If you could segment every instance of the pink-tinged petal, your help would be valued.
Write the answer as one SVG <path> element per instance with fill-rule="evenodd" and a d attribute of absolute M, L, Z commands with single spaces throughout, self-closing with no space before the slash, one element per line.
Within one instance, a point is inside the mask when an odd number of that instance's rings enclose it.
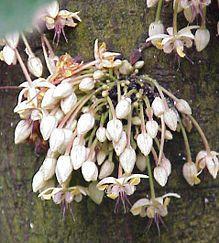
<path fill-rule="evenodd" d="M 161 39 L 169 37 L 169 35 L 165 34 L 157 34 L 159 35 L 155 35 L 150 37 L 146 39 L 146 42 L 148 42 L 152 40 Z"/>
<path fill-rule="evenodd" d="M 181 198 L 181 196 L 179 194 L 175 193 L 168 193 L 162 196 L 163 199 L 167 197 L 172 197 Z"/>
<path fill-rule="evenodd" d="M 125 193 L 128 195 L 132 195 L 135 191 L 136 188 L 134 188 L 136 187 L 129 184 L 125 184 L 124 187 Z"/>
<path fill-rule="evenodd" d="M 193 29 L 197 29 L 201 27 L 197 25 L 191 25 L 193 26 L 188 26 L 183 28 L 180 30 L 179 30 L 177 34 L 180 35 L 184 35 L 184 33 L 186 33 Z"/>
<path fill-rule="evenodd" d="M 116 179 L 113 177 L 109 177 L 102 179 L 97 185 L 97 187 L 99 187 L 106 184 L 112 184 L 116 183 Z"/>
<path fill-rule="evenodd" d="M 170 53 L 173 51 L 174 47 L 173 43 L 171 42 L 173 41 L 170 41 L 164 44 L 166 45 L 163 46 L 163 50 L 164 52 L 169 54 Z"/>
<path fill-rule="evenodd" d="M 173 36 L 173 27 L 168 27 L 167 29 L 167 33 L 172 36 Z"/>

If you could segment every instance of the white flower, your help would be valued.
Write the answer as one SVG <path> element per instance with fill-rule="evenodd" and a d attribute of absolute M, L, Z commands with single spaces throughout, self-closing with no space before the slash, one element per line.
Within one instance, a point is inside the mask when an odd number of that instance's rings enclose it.
<path fill-rule="evenodd" d="M 61 83 L 57 86 L 55 88 L 53 93 L 53 97 L 57 99 L 62 99 L 72 94 L 73 92 L 73 88 L 71 84 L 67 82 L 63 82 Z"/>
<path fill-rule="evenodd" d="M 42 188 L 44 187 L 45 183 L 45 182 L 42 170 L 40 168 L 39 170 L 34 176 L 32 182 L 32 186 L 33 192 L 37 192 L 38 191 Z"/>
<path fill-rule="evenodd" d="M 184 99 L 181 99 L 177 100 L 177 101 L 175 105 L 179 112 L 180 111 L 182 113 L 189 115 L 193 114 L 192 113 L 191 107 L 190 106 L 187 101 L 184 100 Z"/>
<path fill-rule="evenodd" d="M 146 165 L 147 167 L 146 160 L 149 159 L 142 154 L 137 154 L 136 165 L 138 169 L 142 172 L 146 170 Z"/>
<path fill-rule="evenodd" d="M 146 122 L 146 127 L 147 133 L 151 138 L 155 138 L 156 137 L 158 132 L 159 126 L 157 122 L 153 120 L 150 120 Z"/>
<path fill-rule="evenodd" d="M 149 32 L 148 30 L 149 37 L 156 36 L 154 35 L 163 34 L 164 32 L 164 26 L 161 21 L 156 21 L 158 22 L 152 22 L 149 26 Z M 158 48 L 160 48 L 159 45 L 161 39 L 156 39 L 158 40 L 153 40 L 151 41 L 153 45 L 154 45 Z"/>
<path fill-rule="evenodd" d="M 127 136 L 125 131 L 123 131 L 120 138 L 118 142 L 114 142 L 113 140 L 113 146 L 117 156 L 120 156 L 122 154 L 126 147 L 127 143 Z"/>
<path fill-rule="evenodd" d="M 66 114 L 71 111 L 77 102 L 77 97 L 75 93 L 73 91 L 72 94 L 71 94 L 63 99 L 61 100 L 60 104 L 61 108 L 64 113 L 65 114 Z"/>
<path fill-rule="evenodd" d="M 179 195 L 175 193 L 168 193 L 160 197 L 154 198 L 155 199 L 151 198 L 150 200 L 146 198 L 139 199 L 139 200 L 135 202 L 130 211 L 131 211 L 133 215 L 141 215 L 139 216 L 144 217 L 146 216 L 149 218 L 154 218 L 158 216 L 164 217 L 167 215 L 168 211 L 167 212 L 167 207 L 170 201 L 169 197 L 173 197 L 180 198 L 180 195 Z M 160 223 L 158 222 L 156 221 L 156 223 Z"/>
<path fill-rule="evenodd" d="M 165 170 L 167 174 L 168 177 L 171 173 L 171 163 L 167 158 L 163 156 L 162 160 L 161 161 L 160 166 L 162 166 Z"/>
<path fill-rule="evenodd" d="M 124 152 L 120 155 L 119 160 L 123 169 L 124 169 L 125 173 L 130 174 L 131 174 L 134 168 L 134 167 L 136 160 L 136 154 L 134 149 L 130 146 L 130 147 L 125 148 Z"/>
<path fill-rule="evenodd" d="M 99 150 L 97 154 L 97 159 L 96 157 L 98 165 L 101 165 L 104 161 L 106 157 L 106 155 L 107 155 L 105 150 L 101 149 L 103 150 Z"/>
<path fill-rule="evenodd" d="M 66 155 L 62 155 L 58 158 L 55 171 L 57 179 L 60 185 L 66 182 L 69 178 L 71 174 L 73 169 L 70 156 Z"/>
<path fill-rule="evenodd" d="M 187 182 L 192 186 L 200 183 L 200 179 L 196 176 L 198 176 L 198 171 L 196 166 L 194 162 L 188 162 L 183 165 L 183 175 Z"/>
<path fill-rule="evenodd" d="M 45 141 L 49 139 L 53 130 L 57 127 L 58 123 L 57 118 L 56 120 L 55 116 L 51 115 L 44 115 L 40 123 L 40 131 L 42 135 L 42 136 Z"/>
<path fill-rule="evenodd" d="M 89 112 L 82 114 L 79 119 L 77 125 L 77 133 L 80 135 L 84 134 L 91 130 L 93 127 L 95 123 L 95 119 L 93 115 Z"/>
<path fill-rule="evenodd" d="M 55 152 L 59 150 L 62 147 L 65 140 L 65 134 L 63 130 L 64 129 L 58 128 L 57 128 L 53 130 L 50 137 L 49 143 L 51 151 Z"/>
<path fill-rule="evenodd" d="M 210 40 L 210 34 L 209 30 L 205 28 L 205 29 L 200 28 L 200 29 L 197 30 L 195 34 L 195 43 L 197 51 L 199 52 L 206 48 L 206 47 L 208 44 Z"/>
<path fill-rule="evenodd" d="M 146 157 L 150 152 L 153 144 L 153 140 L 152 137 L 147 134 L 147 133 L 144 132 L 140 134 L 137 137 L 137 144 L 142 154 L 143 153 Z"/>
<path fill-rule="evenodd" d="M 176 112 L 175 112 L 171 109 L 167 109 L 166 111 L 165 109 L 164 116 L 164 121 L 165 123 L 171 130 L 176 131 L 177 126 L 177 122 L 178 120 Z"/>
<path fill-rule="evenodd" d="M 2 51 L 3 59 L 8 65 L 14 64 L 15 66 L 16 62 L 16 55 L 15 51 L 10 47 L 11 46 L 5 45 Z"/>
<path fill-rule="evenodd" d="M 17 125 L 15 129 L 15 136 L 14 140 L 15 144 L 18 144 L 23 142 L 31 135 L 32 129 L 32 125 L 30 121 L 28 120 L 21 120 Z"/>
<path fill-rule="evenodd" d="M 58 99 L 54 98 L 53 95 L 55 87 L 48 89 L 44 94 L 41 105 L 42 108 L 46 109 L 50 109 L 54 108 L 57 104 L 58 103 Z"/>
<path fill-rule="evenodd" d="M 99 179 L 102 179 L 109 176 L 110 175 L 111 175 L 114 169 L 114 163 L 111 161 L 107 160 L 102 164 L 99 175 Z"/>
<path fill-rule="evenodd" d="M 123 128 L 122 122 L 118 119 L 114 118 L 112 120 L 108 121 L 107 126 L 107 131 L 110 137 L 114 142 L 118 142 L 122 134 Z"/>
<path fill-rule="evenodd" d="M 42 75 L 43 70 L 43 66 L 41 61 L 38 57 L 32 56 L 33 57 L 29 57 L 27 63 L 28 68 L 31 73 L 35 76 L 37 77 L 41 77 Z"/>
<path fill-rule="evenodd" d="M 79 88 L 80 90 L 85 92 L 88 91 L 92 90 L 94 87 L 94 79 L 92 78 L 86 77 L 88 78 L 83 78 L 80 83 L 79 86 Z"/>
<path fill-rule="evenodd" d="M 160 116 L 164 113 L 165 109 L 164 101 L 159 97 L 157 97 L 153 100 L 152 104 L 152 108 L 155 115 L 155 116 L 159 117 Z"/>
<path fill-rule="evenodd" d="M 89 182 L 90 181 L 96 181 L 98 176 L 98 169 L 96 165 L 93 161 L 89 161 L 89 160 L 83 163 L 81 168 L 83 177 L 84 177 L 85 181 Z"/>
<path fill-rule="evenodd" d="M 106 141 L 106 128 L 102 126 L 101 126 L 97 129 L 96 134 L 96 136 L 98 140 L 98 141 L 102 143 Z"/>
<path fill-rule="evenodd" d="M 12 48 L 15 49 L 17 47 L 19 40 L 19 34 L 18 32 L 14 32 L 14 33 L 9 34 L 5 36 L 6 43 Z"/>
<path fill-rule="evenodd" d="M 57 160 L 56 158 L 49 157 L 47 156 L 43 162 L 42 167 L 43 177 L 45 181 L 50 179 L 51 178 L 52 178 L 55 173 L 55 171 Z"/>
<path fill-rule="evenodd" d="M 74 170 L 76 170 L 80 168 L 85 161 L 87 157 L 87 151 L 85 146 L 83 145 L 77 145 L 73 146 L 73 147 L 71 151 L 71 160 Z"/>
<path fill-rule="evenodd" d="M 118 119 L 122 119 L 126 118 L 131 111 L 131 100 L 130 98 L 122 97 L 120 101 L 118 103 L 116 107 L 116 116 Z"/>
<path fill-rule="evenodd" d="M 167 172 L 163 166 L 158 166 L 154 168 L 154 177 L 157 182 L 163 187 L 165 186 L 167 182 L 168 176 Z"/>
<path fill-rule="evenodd" d="M 63 111 L 59 108 L 58 108 L 55 113 L 54 115 L 56 119 L 58 122 L 58 123 L 63 119 L 65 115 Z M 68 123 L 67 121 L 66 125 L 66 127 Z M 53 112 L 53 111 L 54 110 L 50 111 Z M 55 107 L 54 109 L 56 109 Z"/>

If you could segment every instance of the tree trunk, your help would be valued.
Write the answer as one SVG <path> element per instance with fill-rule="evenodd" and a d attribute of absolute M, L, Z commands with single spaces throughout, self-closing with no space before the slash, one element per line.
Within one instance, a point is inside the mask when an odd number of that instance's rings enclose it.
<path fill-rule="evenodd" d="M 157 188 L 157 194 L 161 195 L 165 192 L 176 192 L 181 195 L 181 199 L 173 199 L 169 207 L 169 213 L 165 220 L 166 227 L 161 227 L 160 237 L 154 224 L 148 231 L 149 223 L 147 219 L 120 214 L 116 216 L 113 212 L 114 202 L 106 198 L 100 206 L 95 205 L 90 199 L 86 199 L 80 204 L 74 203 L 75 222 L 69 215 L 64 223 L 60 208 L 52 202 L 45 202 L 37 198 L 37 194 L 32 193 L 31 184 L 32 177 L 39 167 L 43 158 L 36 158 L 32 148 L 27 145 L 14 145 L 13 139 L 15 126 L 19 118 L 12 112 L 16 102 L 17 90 L 0 91 L 0 178 L 0 242 L 117 242 L 197 242 L 201 243 L 208 242 L 219 242 L 219 236 L 218 232 L 219 226 L 219 194 L 218 189 L 219 183 L 218 179 L 214 180 L 206 173 L 201 176 L 202 182 L 199 186 L 191 187 L 183 179 L 181 171 L 183 163 L 184 150 L 182 139 L 177 137 L 177 141 L 168 143 L 168 156 L 173 163 L 174 171 L 171 176 L 166 189 Z M 214 150 L 218 148 L 217 120 L 218 96 L 216 90 L 218 82 L 219 50 L 216 34 L 216 19 L 217 11 L 216 2 L 208 9 L 208 25 L 211 32 L 211 40 L 209 45 L 202 53 L 197 53 L 194 49 L 189 52 L 189 57 L 194 61 L 194 65 L 185 59 L 181 61 L 179 67 L 173 55 L 166 55 L 152 47 L 145 50 L 143 54 L 145 65 L 143 72 L 156 79 L 172 91 L 179 97 L 187 99 L 192 106 L 195 117 L 199 120 Z M 81 55 L 85 61 L 91 59 L 93 54 L 93 43 L 96 38 L 107 43 L 110 50 L 121 52 L 127 58 L 138 45 L 146 39 L 148 26 L 152 22 L 155 11 L 146 9 L 145 0 L 70 0 L 63 3 L 68 10 L 80 10 L 80 15 L 83 21 L 75 30 L 65 30 L 68 38 L 68 44 L 62 39 L 57 50 L 58 54 L 69 52 L 72 56 Z M 0 67 L 0 85 L 17 85 L 24 80 L 19 68 L 9 67 L 1 62 Z M 202 149 L 201 140 L 194 131 L 189 135 L 194 155 Z M 171 9 L 169 4 L 163 11 L 166 27 L 171 25 L 170 15 Z M 33 46 L 39 51 L 40 41 L 38 37 L 32 39 Z M 148 193 L 148 188 L 141 191 L 136 195 L 135 199 Z M 181 17 L 180 25 L 186 24 Z M 48 34 L 52 40 L 52 35 Z"/>

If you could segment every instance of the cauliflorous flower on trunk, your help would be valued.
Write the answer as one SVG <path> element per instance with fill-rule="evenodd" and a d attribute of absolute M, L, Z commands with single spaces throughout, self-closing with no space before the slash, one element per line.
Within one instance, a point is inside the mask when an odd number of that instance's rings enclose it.
<path fill-rule="evenodd" d="M 209 172 L 212 176 L 215 180 L 216 179 L 218 171 L 219 171 L 219 161 L 217 155 L 218 157 L 219 153 L 212 151 L 209 153 L 206 151 L 200 151 L 197 155 L 196 160 L 196 164 L 198 168 L 202 170 L 202 168 L 203 170 L 206 166 Z"/>
<path fill-rule="evenodd" d="M 108 197 L 114 200 L 117 199 L 117 201 L 115 207 L 115 212 L 118 212 L 121 202 L 125 213 L 128 211 L 127 210 L 131 204 L 128 199 L 128 196 L 132 195 L 135 191 L 136 190 L 136 186 L 140 183 L 141 178 L 148 178 L 148 176 L 147 175 L 139 174 L 133 174 L 130 176 L 123 176 L 119 178 L 109 177 L 103 179 L 97 184 L 97 188 L 100 190 L 106 190 L 106 193 Z"/>
<path fill-rule="evenodd" d="M 179 195 L 175 193 L 168 193 L 160 197 L 148 199 L 146 198 L 139 199 L 139 200 L 135 202 L 130 211 L 134 215 L 139 215 L 142 217 L 146 217 L 146 216 L 151 219 L 155 219 L 154 220 L 156 224 L 158 228 L 159 226 L 159 222 L 162 221 L 161 217 L 165 217 L 168 213 L 167 206 L 169 205 L 170 199 L 169 197 L 173 197 L 180 198 L 180 195 Z"/>
<path fill-rule="evenodd" d="M 168 54 L 172 52 L 172 51 L 176 51 L 179 56 L 181 57 L 185 57 L 184 48 L 185 47 L 190 48 L 192 47 L 194 38 L 195 38 L 191 31 L 191 29 L 195 29 L 199 27 L 200 26 L 189 26 L 179 30 L 175 35 L 172 27 L 167 28 L 167 30 L 168 34 L 160 34 L 149 37 L 146 41 L 146 42 L 159 39 L 162 39 L 161 43 L 163 51 Z"/>
<path fill-rule="evenodd" d="M 46 26 L 49 30 L 51 29 L 55 29 L 54 40 L 57 38 L 57 43 L 58 43 L 60 39 L 60 35 L 63 34 L 64 37 L 67 42 L 67 39 L 65 35 L 64 28 L 65 26 L 72 27 L 76 27 L 77 25 L 74 20 L 81 22 L 81 20 L 79 16 L 78 17 L 79 12 L 74 12 L 74 13 L 67 10 L 59 10 L 59 3 L 56 1 L 54 1 L 47 7 L 46 12 L 46 16 L 44 16 L 44 21 L 45 19 Z"/>

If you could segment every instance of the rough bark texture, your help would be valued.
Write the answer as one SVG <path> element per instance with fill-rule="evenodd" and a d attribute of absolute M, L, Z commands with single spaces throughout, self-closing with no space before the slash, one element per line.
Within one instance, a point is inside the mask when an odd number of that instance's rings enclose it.
<path fill-rule="evenodd" d="M 121 242 L 197 242 L 201 243 L 208 242 L 219 242 L 218 230 L 219 226 L 219 204 L 218 179 L 214 180 L 205 172 L 201 177 L 203 183 L 193 188 L 188 186 L 182 177 L 181 170 L 183 163 L 182 157 L 178 156 L 179 153 L 185 154 L 181 138 L 177 138 L 177 141 L 167 145 L 169 153 L 167 155 L 173 162 L 174 171 L 165 190 L 158 188 L 157 192 L 161 195 L 165 192 L 178 192 L 183 198 L 172 200 L 169 209 L 169 213 L 165 220 L 166 227 L 161 227 L 160 237 L 154 225 L 147 231 L 148 221 L 142 218 L 113 214 L 113 202 L 106 198 L 101 206 L 97 206 L 89 199 L 83 200 L 82 204 L 74 204 L 75 222 L 69 217 L 63 222 L 59 207 L 50 202 L 44 202 L 38 199 L 36 194 L 31 192 L 31 182 L 33 174 L 40 166 L 43 158 L 36 158 L 31 147 L 24 145 L 14 146 L 13 141 L 13 132 L 18 119 L 17 115 L 12 114 L 16 101 L 17 91 L 5 91 L 0 90 L 0 216 L 0 242 Z M 198 53 L 193 50 L 188 54 L 195 64 L 191 65 L 187 60 L 183 60 L 179 68 L 173 56 L 164 55 L 161 51 L 150 48 L 145 50 L 143 58 L 146 64 L 143 73 L 149 74 L 164 84 L 178 96 L 186 99 L 191 103 L 195 116 L 199 120 L 207 135 L 214 149 L 218 149 L 218 117 L 216 113 L 218 106 L 218 94 L 216 90 L 218 82 L 219 49 L 216 34 L 216 22 L 217 8 L 213 5 L 209 10 L 208 24 L 211 30 L 212 36 L 209 47 L 205 51 Z M 67 51 L 74 55 L 80 54 L 86 60 L 92 58 L 93 44 L 96 38 L 106 42 L 111 49 L 123 53 L 125 57 L 129 56 L 133 49 L 146 38 L 148 26 L 154 15 L 154 11 L 146 9 L 145 0 L 71 0 L 63 3 L 69 10 L 79 10 L 83 21 L 73 32 L 67 31 L 68 45 L 62 40 L 57 51 L 61 53 Z M 0 85 L 15 85 L 24 80 L 20 70 L 0 63 Z M 192 131 L 190 138 L 194 155 L 202 148 L 200 140 L 196 133 Z M 165 25 L 171 24 L 170 17 L 166 18 L 171 8 L 165 7 Z M 39 52 L 39 39 L 37 38 L 31 41 Z M 146 194 L 143 190 L 134 197 L 138 198 Z M 185 24 L 180 20 L 180 25 Z"/>

